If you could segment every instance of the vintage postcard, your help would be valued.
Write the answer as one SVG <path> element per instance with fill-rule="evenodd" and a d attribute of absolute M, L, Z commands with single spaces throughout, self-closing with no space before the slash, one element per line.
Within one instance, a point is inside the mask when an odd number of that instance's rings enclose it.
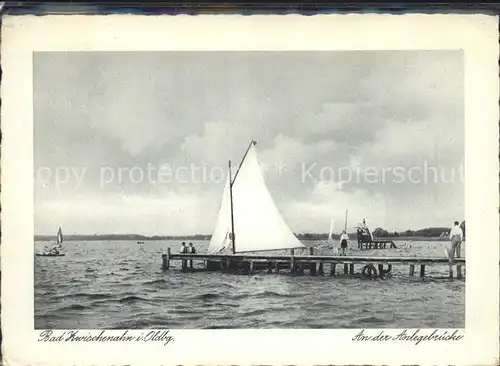
<path fill-rule="evenodd" d="M 372 364 L 497 365 L 499 352 L 499 305 L 498 18 L 484 15 L 414 15 L 228 16 L 5 16 L 2 26 L 2 65 L 1 244 L 3 357 L 6 365 L 115 365 Z"/>

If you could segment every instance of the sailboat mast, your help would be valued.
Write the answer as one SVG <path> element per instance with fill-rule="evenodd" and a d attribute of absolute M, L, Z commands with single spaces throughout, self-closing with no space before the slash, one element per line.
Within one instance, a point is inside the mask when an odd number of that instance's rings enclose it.
<path fill-rule="evenodd" d="M 348 210 L 346 210 L 345 219 L 345 232 L 347 232 L 347 218 Z"/>
<path fill-rule="evenodd" d="M 235 254 L 235 242 L 234 223 L 233 207 L 232 182 L 231 163 L 230 159 L 229 161 L 229 184 L 230 198 L 231 218 L 231 226 L 232 236 L 231 234 L 232 240 L 232 253 Z"/>
<path fill-rule="evenodd" d="M 256 145 L 257 143 L 256 141 L 252 140 L 245 153 L 235 174 L 234 180 L 230 181 L 232 185 L 236 179 L 237 176 L 244 161 L 252 145 Z"/>

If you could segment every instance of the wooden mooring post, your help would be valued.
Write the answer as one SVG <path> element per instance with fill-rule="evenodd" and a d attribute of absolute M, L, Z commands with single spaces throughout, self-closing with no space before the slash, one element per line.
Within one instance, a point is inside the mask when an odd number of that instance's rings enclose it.
<path fill-rule="evenodd" d="M 411 264 L 410 267 L 409 272 L 409 276 L 414 276 L 415 269 L 415 265 L 413 264 Z"/>
<path fill-rule="evenodd" d="M 292 273 L 296 272 L 297 269 L 296 266 L 294 254 L 294 249 L 291 249 L 290 252 L 291 257 L 290 258 L 290 272 Z"/>
<path fill-rule="evenodd" d="M 315 262 L 310 262 L 309 267 L 310 265 L 310 275 L 312 276 L 316 276 L 317 274 L 317 263 Z"/>
<path fill-rule="evenodd" d="M 425 275 L 425 265 L 420 265 L 420 277 L 424 277 Z"/>
<path fill-rule="evenodd" d="M 164 270 L 168 270 L 170 265 L 170 261 L 171 249 L 169 248 L 167 248 L 167 252 L 166 254 L 162 254 L 162 269 Z"/>
<path fill-rule="evenodd" d="M 267 265 L 267 273 L 272 273 L 272 262 L 268 262 Z"/>
<path fill-rule="evenodd" d="M 330 270 L 330 276 L 335 276 L 336 274 L 336 263 L 331 263 Z"/>
<path fill-rule="evenodd" d="M 317 263 L 315 262 L 311 262 L 307 265 L 309 265 L 309 274 L 312 276 L 316 276 L 317 272 L 317 266 L 316 268 Z M 309 255 L 314 255 L 314 247 L 309 247 Z"/>
<path fill-rule="evenodd" d="M 458 264 L 456 266 L 456 278 L 458 279 L 462 279 L 463 277 L 462 269 L 462 265 Z M 454 278 L 453 268 L 454 264 L 450 262 L 449 267 L 449 278 L 452 279 Z"/>

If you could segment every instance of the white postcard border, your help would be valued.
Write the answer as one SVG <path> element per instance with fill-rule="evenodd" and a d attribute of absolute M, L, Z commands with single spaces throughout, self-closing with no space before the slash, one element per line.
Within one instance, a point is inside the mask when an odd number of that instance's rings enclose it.
<path fill-rule="evenodd" d="M 95 16 L 5 16 L 2 28 L 2 189 L 1 193 L 2 211 L 2 314 L 3 350 L 6 364 L 58 365 L 183 364 L 408 364 L 497 364 L 499 348 L 499 308 L 498 129 L 498 18 L 482 15 L 371 15 L 264 16 L 143 16 L 121 15 Z M 463 339 L 455 342 L 423 342 L 419 345 L 399 342 L 354 342 L 350 339 L 360 330 L 170 330 L 176 341 L 164 346 L 160 343 L 81 343 L 37 342 L 40 331 L 34 331 L 33 274 L 34 201 L 33 168 L 33 51 L 206 50 L 389 50 L 424 50 L 462 49 L 465 57 L 465 138 L 466 142 L 465 171 L 467 238 L 472 245 L 467 255 L 466 300 L 466 325 Z M 120 335 L 124 331 L 109 332 Z"/>

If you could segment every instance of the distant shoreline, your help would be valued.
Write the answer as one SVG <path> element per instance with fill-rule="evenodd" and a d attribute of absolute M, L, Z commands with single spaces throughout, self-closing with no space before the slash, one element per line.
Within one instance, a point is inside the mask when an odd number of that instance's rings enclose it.
<path fill-rule="evenodd" d="M 65 241 L 159 241 L 170 240 L 185 241 L 210 240 L 212 235 L 175 236 L 146 236 L 134 234 L 104 234 L 102 235 L 66 235 L 64 238 Z M 403 236 L 392 236 L 390 237 L 375 237 L 374 240 L 395 241 L 447 241 L 448 237 Z M 301 241 L 312 241 L 327 240 L 329 234 L 317 234 L 315 238 L 297 236 Z M 35 235 L 34 240 L 36 242 L 52 241 L 56 240 L 56 235 Z M 353 234 L 348 234 L 352 241 L 356 241 L 356 234 L 352 233 Z M 338 235 L 333 235 L 334 240 L 338 240 Z"/>

